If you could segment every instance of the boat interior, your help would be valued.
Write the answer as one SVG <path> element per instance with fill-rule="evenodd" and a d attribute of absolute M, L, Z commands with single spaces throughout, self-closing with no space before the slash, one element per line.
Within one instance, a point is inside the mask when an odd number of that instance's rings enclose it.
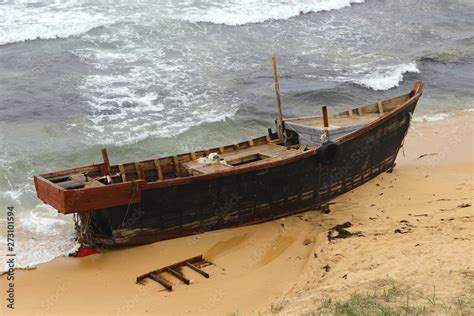
<path fill-rule="evenodd" d="M 285 144 L 279 139 L 278 134 L 272 132 L 269 128 L 269 133 L 265 136 L 226 146 L 143 161 L 110 165 L 107 153 L 105 148 L 102 152 L 104 164 L 95 165 L 49 173 L 39 176 L 66 190 L 97 187 L 137 180 L 144 180 L 148 182 L 164 181 L 181 177 L 188 177 L 228 171 L 250 166 L 256 166 L 268 162 L 282 160 L 302 154 L 317 147 L 300 141 Z M 411 94 L 401 96 L 345 111 L 329 116 L 329 134 L 333 130 L 338 130 L 342 136 L 352 132 L 382 116 L 387 114 L 408 100 Z M 284 119 L 285 128 L 290 130 L 295 127 L 302 127 L 319 131 L 324 129 L 322 116 Z"/>

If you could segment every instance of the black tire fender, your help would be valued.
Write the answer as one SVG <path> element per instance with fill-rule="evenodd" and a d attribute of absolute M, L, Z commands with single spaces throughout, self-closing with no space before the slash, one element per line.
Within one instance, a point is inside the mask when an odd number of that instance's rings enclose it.
<path fill-rule="evenodd" d="M 340 150 L 339 145 L 331 141 L 328 141 L 321 146 L 319 150 L 319 154 L 321 163 L 326 164 L 330 164 L 335 161 L 338 157 L 340 153 Z"/>

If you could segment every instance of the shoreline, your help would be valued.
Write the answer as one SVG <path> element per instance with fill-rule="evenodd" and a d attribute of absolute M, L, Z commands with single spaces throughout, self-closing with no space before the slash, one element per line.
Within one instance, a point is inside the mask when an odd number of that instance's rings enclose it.
<path fill-rule="evenodd" d="M 16 270 L 15 275 L 16 299 L 15 314 L 63 314 L 73 311 L 77 313 L 122 314 L 179 314 L 184 313 L 205 314 L 253 313 L 260 312 L 302 313 L 316 310 L 326 298 L 345 299 L 355 291 L 383 290 L 392 284 L 404 284 L 421 293 L 429 293 L 435 287 L 440 298 L 451 300 L 460 295 L 474 282 L 473 258 L 465 254 L 474 253 L 472 226 L 473 221 L 474 127 L 474 113 L 466 112 L 432 122 L 413 122 L 403 148 L 399 153 L 393 173 L 382 174 L 368 183 L 335 199 L 331 204 L 329 214 L 312 211 L 278 220 L 240 228 L 228 229 L 80 258 L 59 257 L 30 271 Z M 143 286 L 135 285 L 135 277 L 145 272 L 201 254 L 216 265 L 209 267 L 210 280 L 193 275 L 195 283 L 188 286 L 177 283 L 176 290 L 170 293 L 150 282 Z M 351 222 L 350 233 L 361 233 L 350 238 L 328 240 L 328 233 L 335 225 Z M 0 280 L 5 286 L 7 276 L 1 275 Z M 3 303 L 0 311 L 8 313 Z"/>

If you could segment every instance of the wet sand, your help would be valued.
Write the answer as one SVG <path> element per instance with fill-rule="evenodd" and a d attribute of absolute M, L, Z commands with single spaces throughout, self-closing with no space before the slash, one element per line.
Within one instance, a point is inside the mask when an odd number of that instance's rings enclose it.
<path fill-rule="evenodd" d="M 393 174 L 386 173 L 355 190 L 345 194 L 333 201 L 328 214 L 315 211 L 253 226 L 218 231 L 80 258 L 60 258 L 27 271 L 16 271 L 15 288 L 15 309 L 14 314 L 2 304 L 1 314 L 29 315 L 34 314 L 135 314 L 225 314 L 234 313 L 245 314 L 263 312 L 301 313 L 315 310 L 325 298 L 344 299 L 356 291 L 364 293 L 385 288 L 393 284 L 407 286 L 424 293 L 431 292 L 435 286 L 439 298 L 449 300 L 464 292 L 474 282 L 473 183 L 474 166 L 473 161 L 474 117 L 473 113 L 463 113 L 438 122 L 413 123 L 404 146 L 405 157 L 401 149 Z M 168 292 L 161 286 L 151 281 L 143 285 L 135 285 L 135 277 L 146 272 L 202 253 L 216 265 L 205 268 L 212 276 L 207 279 L 186 269 L 185 273 L 194 281 L 189 287 L 170 277 L 175 286 L 174 292 Z M 357 234 L 348 238 L 328 239 L 337 235 L 331 228 L 347 222 L 352 223 L 346 230 Z M 2 289 L 6 289 L 6 275 L 1 277 Z"/>

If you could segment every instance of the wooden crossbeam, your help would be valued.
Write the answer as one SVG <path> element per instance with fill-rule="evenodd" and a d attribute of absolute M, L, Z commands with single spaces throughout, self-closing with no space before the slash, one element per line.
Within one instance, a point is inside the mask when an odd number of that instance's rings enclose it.
<path fill-rule="evenodd" d="M 195 271 L 199 273 L 205 277 L 208 278 L 210 277 L 209 274 L 196 266 L 189 262 L 184 263 L 190 268 Z"/>
<path fill-rule="evenodd" d="M 105 167 L 106 174 L 110 174 L 111 173 L 110 168 L 110 164 L 108 154 L 106 149 L 105 148 L 101 150 L 104 163 L 104 167 Z"/>
<path fill-rule="evenodd" d="M 378 110 L 381 115 L 382 113 L 383 115 L 384 111 L 383 107 L 382 102 L 377 102 Z"/>
<path fill-rule="evenodd" d="M 173 268 L 167 267 L 165 270 L 182 281 L 183 282 L 188 285 L 191 284 L 191 280 L 186 278 L 185 276 L 177 271 L 172 269 Z"/>
<path fill-rule="evenodd" d="M 150 278 L 164 286 L 168 291 L 172 291 L 173 289 L 173 288 L 172 284 L 160 277 L 158 274 L 154 273 L 151 273 L 147 276 Z"/>
<path fill-rule="evenodd" d="M 140 163 L 135 163 L 135 167 L 137 172 L 138 178 L 139 179 L 143 180 L 145 179 L 145 175 L 143 167 L 144 166 Z"/>
<path fill-rule="evenodd" d="M 162 167 L 161 167 L 159 159 L 155 159 L 154 161 L 155 167 L 157 171 L 157 173 L 159 180 L 163 180 L 163 176 Z"/>
<path fill-rule="evenodd" d="M 177 156 L 173 156 L 172 159 L 173 159 L 173 163 L 175 174 L 175 175 L 179 177 L 180 176 L 179 161 Z"/>
<path fill-rule="evenodd" d="M 126 172 L 124 167 L 122 163 L 120 166 L 119 164 L 119 168 L 121 179 L 122 177 L 122 182 L 126 182 L 127 180 Z"/>

